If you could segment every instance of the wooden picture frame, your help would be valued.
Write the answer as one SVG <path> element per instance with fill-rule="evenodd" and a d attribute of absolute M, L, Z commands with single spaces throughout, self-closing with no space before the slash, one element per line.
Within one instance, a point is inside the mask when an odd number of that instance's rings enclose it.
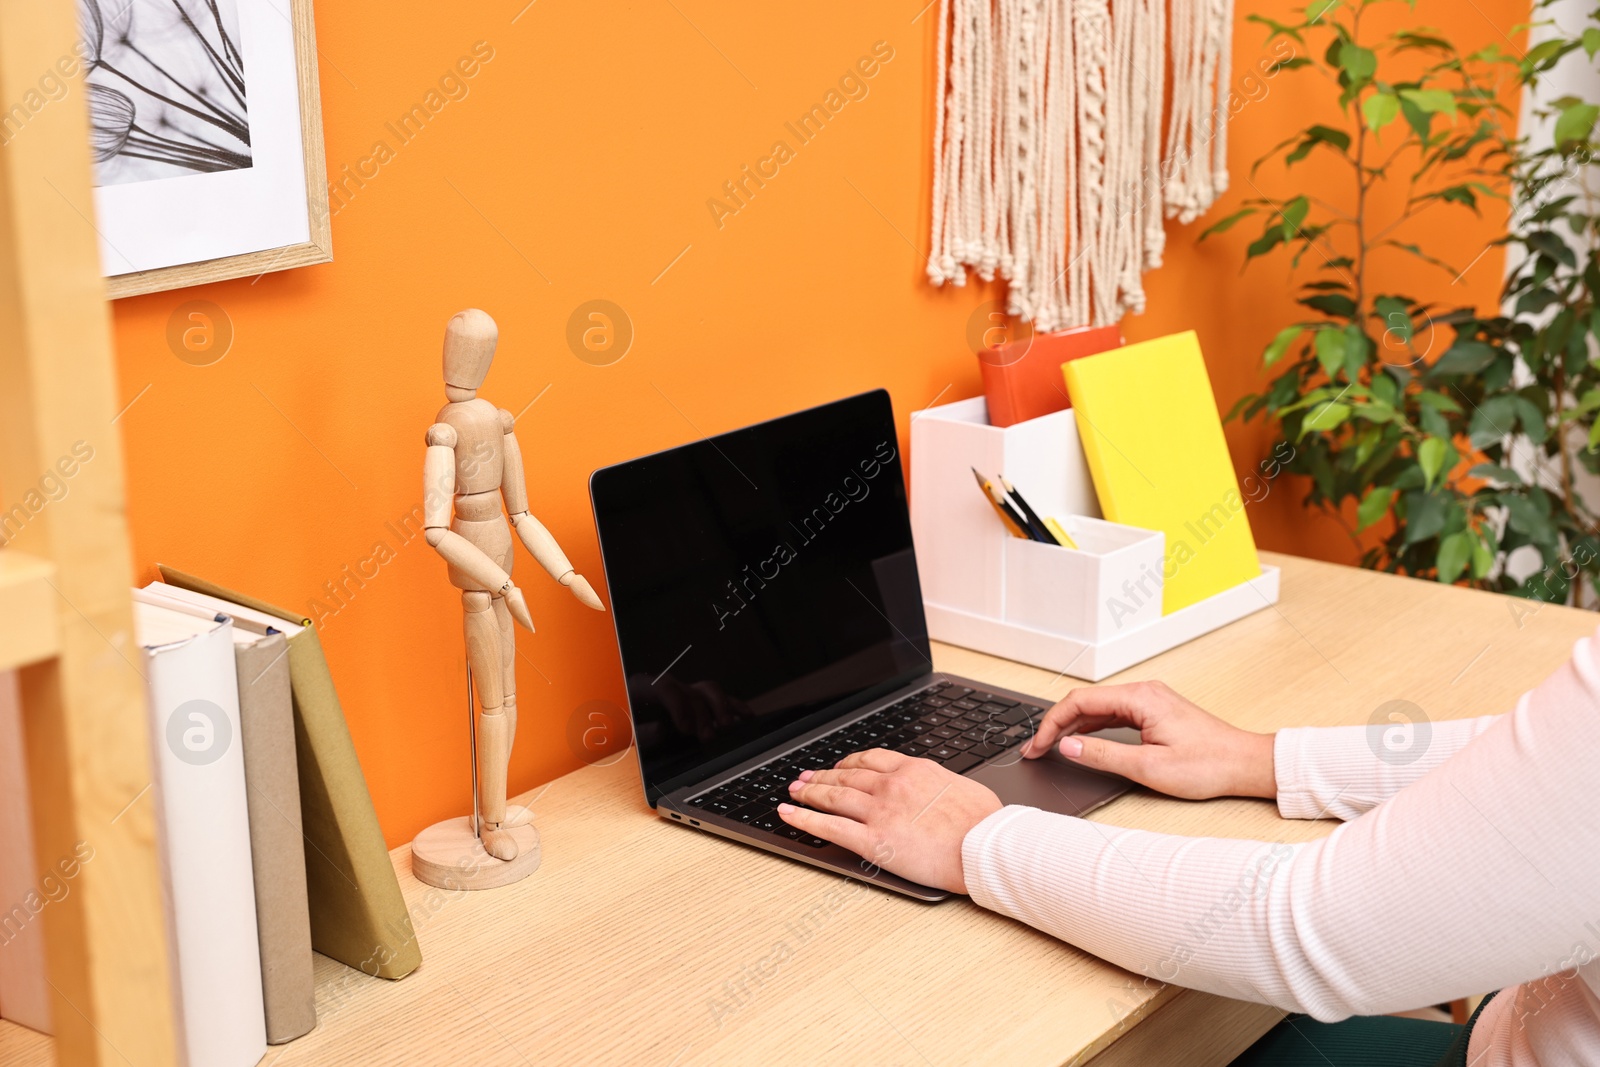
<path fill-rule="evenodd" d="M 328 262 L 333 259 L 316 41 L 312 0 L 289 0 L 290 20 L 294 42 L 309 231 L 308 241 L 239 254 L 106 277 L 106 289 L 109 300 L 145 294 Z"/>

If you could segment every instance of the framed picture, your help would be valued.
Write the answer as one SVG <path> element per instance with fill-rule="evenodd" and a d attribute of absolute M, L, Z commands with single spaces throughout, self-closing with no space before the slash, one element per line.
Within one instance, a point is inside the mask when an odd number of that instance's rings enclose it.
<path fill-rule="evenodd" d="M 103 270 L 112 299 L 268 272 L 332 260 L 312 0 L 77 0 L 90 120 L 96 207 Z"/>

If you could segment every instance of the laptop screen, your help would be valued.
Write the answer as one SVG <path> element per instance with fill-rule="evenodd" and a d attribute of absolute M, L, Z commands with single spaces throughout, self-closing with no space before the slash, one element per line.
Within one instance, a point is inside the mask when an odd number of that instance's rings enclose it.
<path fill-rule="evenodd" d="M 892 408 L 886 391 L 878 390 L 595 471 L 591 495 L 647 797 L 653 806 L 663 793 L 720 770 L 932 669 Z"/>

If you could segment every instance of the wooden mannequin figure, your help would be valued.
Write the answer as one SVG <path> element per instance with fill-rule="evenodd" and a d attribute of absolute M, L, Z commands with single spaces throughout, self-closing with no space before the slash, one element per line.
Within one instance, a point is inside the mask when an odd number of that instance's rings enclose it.
<path fill-rule="evenodd" d="M 535 630 L 522 593 L 512 582 L 513 551 L 506 518 L 534 559 L 586 607 L 605 610 L 588 581 L 576 572 L 548 530 L 529 512 L 523 465 L 511 414 L 476 396 L 495 354 L 499 331 L 490 315 L 472 308 L 453 316 L 447 326 L 442 355 L 447 402 L 426 434 L 424 513 L 426 541 L 447 561 L 450 584 L 462 591 L 467 653 L 477 697 L 476 746 L 478 833 L 473 835 L 472 817 L 448 820 L 422 832 L 413 843 L 414 873 L 427 884 L 476 889 L 505 884 L 531 873 L 539 863 L 538 839 L 525 808 L 507 808 L 508 763 L 516 731 L 514 622 Z"/>

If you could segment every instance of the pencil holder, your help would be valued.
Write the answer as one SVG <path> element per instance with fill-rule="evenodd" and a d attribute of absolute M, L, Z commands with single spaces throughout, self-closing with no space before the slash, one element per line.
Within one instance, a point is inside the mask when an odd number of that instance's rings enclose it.
<path fill-rule="evenodd" d="M 1003 548 L 1005 598 L 1000 616 L 1004 621 L 1092 643 L 1108 641 L 1119 633 L 1159 621 L 1161 614 L 1161 561 L 1164 549 L 1164 534 L 1081 516 L 1069 516 L 1063 522 L 1077 549 L 1007 536 Z"/>
<path fill-rule="evenodd" d="M 989 426 L 983 397 L 914 412 L 911 421 L 911 514 L 925 609 L 931 638 L 1095 681 L 1278 601 L 1278 569 L 1265 564 L 1259 577 L 1165 616 L 1162 612 L 1164 534 L 1103 520 L 1070 408 L 1002 428 Z M 1078 547 L 1074 549 L 1010 536 L 973 479 L 973 468 L 988 478 L 1004 473 L 1041 516 L 1061 519 Z"/>

